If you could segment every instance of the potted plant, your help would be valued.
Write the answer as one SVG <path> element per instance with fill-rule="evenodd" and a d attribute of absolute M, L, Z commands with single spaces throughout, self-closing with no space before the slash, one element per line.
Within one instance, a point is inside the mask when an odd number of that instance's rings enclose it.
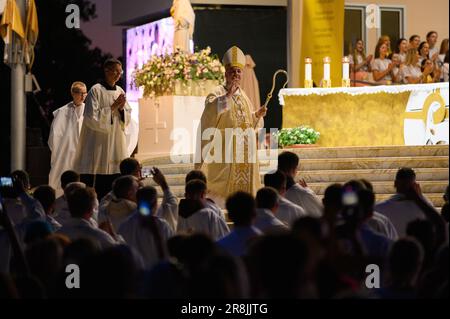
<path fill-rule="evenodd" d="M 292 128 L 285 128 L 280 130 L 274 134 L 280 148 L 286 148 L 307 147 L 311 147 L 315 145 L 320 136 L 319 132 L 308 126 L 303 125 L 298 127 Z"/>

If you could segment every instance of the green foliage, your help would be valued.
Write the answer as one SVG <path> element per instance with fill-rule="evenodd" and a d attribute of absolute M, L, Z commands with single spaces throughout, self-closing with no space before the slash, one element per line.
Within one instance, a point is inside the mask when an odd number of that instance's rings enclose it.
<path fill-rule="evenodd" d="M 315 144 L 320 137 L 320 133 L 316 131 L 312 128 L 305 125 L 293 128 L 286 128 L 281 130 L 274 134 L 278 141 L 279 146 L 282 147 L 298 144 Z"/>

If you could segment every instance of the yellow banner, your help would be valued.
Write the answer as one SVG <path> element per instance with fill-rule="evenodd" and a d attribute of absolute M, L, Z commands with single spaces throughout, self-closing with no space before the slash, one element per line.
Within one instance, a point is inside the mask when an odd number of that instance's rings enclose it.
<path fill-rule="evenodd" d="M 341 86 L 342 82 L 342 68 L 343 46 L 344 22 L 344 0 L 303 0 L 302 39 L 300 70 L 300 84 L 303 88 L 305 72 L 305 58 L 308 57 L 312 58 L 312 78 L 316 85 L 319 86 L 323 77 L 324 68 L 323 63 L 323 57 L 331 57 L 331 68 L 330 72 L 331 78 L 331 86 Z"/>

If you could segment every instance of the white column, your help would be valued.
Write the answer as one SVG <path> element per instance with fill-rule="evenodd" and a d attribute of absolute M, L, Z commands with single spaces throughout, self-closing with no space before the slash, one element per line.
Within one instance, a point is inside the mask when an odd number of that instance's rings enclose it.
<path fill-rule="evenodd" d="M 25 65 L 23 60 L 22 47 L 20 45 L 20 50 L 18 55 L 20 59 L 15 61 L 10 65 L 11 69 L 11 171 L 19 169 L 25 169 L 26 131 L 26 97 L 24 85 L 25 79 Z M 20 11 L 23 23 L 25 29 L 26 17 L 26 0 L 15 0 Z M 12 44 L 13 48 L 19 39 L 15 34 L 13 37 Z"/>

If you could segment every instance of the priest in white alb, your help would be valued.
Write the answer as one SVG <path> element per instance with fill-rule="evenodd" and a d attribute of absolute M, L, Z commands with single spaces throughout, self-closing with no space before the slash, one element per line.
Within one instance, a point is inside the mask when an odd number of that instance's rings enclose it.
<path fill-rule="evenodd" d="M 108 59 L 104 65 L 105 80 L 92 87 L 87 96 L 83 124 L 78 145 L 74 168 L 80 175 L 80 180 L 89 186 L 95 187 L 99 200 L 111 190 L 112 183 L 120 174 L 119 166 L 121 161 L 130 156 L 131 147 L 127 142 L 127 136 L 137 133 L 132 131 L 133 127 L 131 115 L 131 108 L 126 100 L 124 91 L 120 86 L 116 85 L 123 73 L 121 62 L 115 59 Z"/>
<path fill-rule="evenodd" d="M 53 112 L 54 119 L 51 126 L 48 144 L 51 151 L 51 168 L 49 176 L 49 185 L 53 187 L 61 195 L 63 191 L 60 182 L 60 177 L 65 171 L 73 169 L 74 161 L 80 133 L 83 122 L 83 115 L 85 106 L 84 101 L 87 95 L 87 90 L 86 85 L 82 82 L 74 82 L 71 87 L 71 93 L 73 101 L 58 109 Z"/>
<path fill-rule="evenodd" d="M 201 149 L 201 159 L 198 152 L 196 157 L 197 167 L 201 167 L 207 177 L 210 195 L 222 208 L 226 198 L 235 191 L 245 191 L 254 195 L 260 187 L 259 163 L 257 153 L 256 130 L 263 127 L 263 119 L 267 111 L 266 106 L 258 107 L 256 112 L 252 112 L 254 108 L 250 100 L 241 87 L 243 71 L 246 61 L 244 53 L 237 47 L 233 46 L 224 55 L 223 62 L 226 71 L 225 73 L 226 83 L 215 88 L 213 92 L 207 96 L 204 111 L 201 118 L 201 129 L 202 134 Z M 236 133 L 236 138 L 230 138 L 229 133 Z"/>

